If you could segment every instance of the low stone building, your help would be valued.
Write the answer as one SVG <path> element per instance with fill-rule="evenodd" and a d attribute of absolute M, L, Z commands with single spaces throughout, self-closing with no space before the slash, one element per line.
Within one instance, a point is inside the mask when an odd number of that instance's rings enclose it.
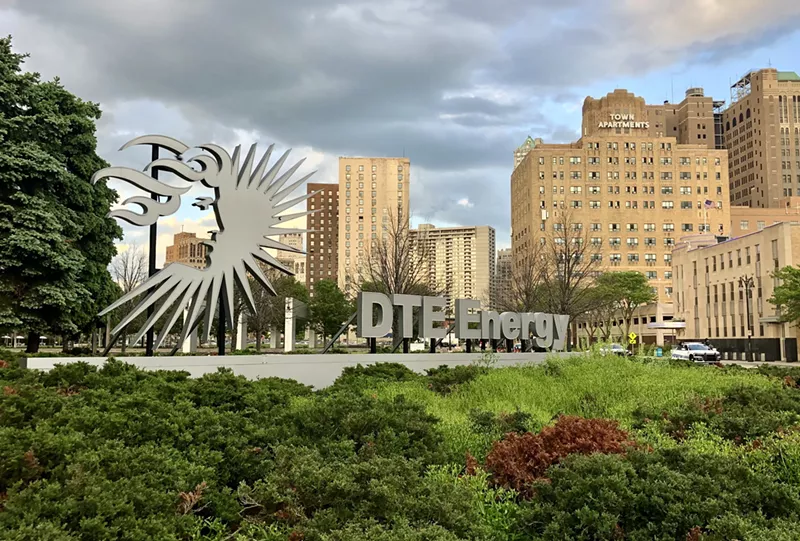
<path fill-rule="evenodd" d="M 796 361 L 798 329 L 795 323 L 782 322 L 779 311 L 769 301 L 778 282 L 773 276 L 774 270 L 800 264 L 800 221 L 768 224 L 761 230 L 735 238 L 700 235 L 682 238 L 673 251 L 673 281 L 675 289 L 675 302 L 674 317 L 685 322 L 685 329 L 679 335 L 680 340 L 702 340 L 708 338 L 728 359 L 744 359 L 749 348 L 756 360 L 779 360 Z"/>

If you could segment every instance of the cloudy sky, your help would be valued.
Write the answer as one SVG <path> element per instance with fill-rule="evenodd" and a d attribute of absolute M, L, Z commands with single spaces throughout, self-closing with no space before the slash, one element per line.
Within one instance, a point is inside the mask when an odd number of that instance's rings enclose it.
<path fill-rule="evenodd" d="M 99 151 L 114 164 L 144 166 L 146 154 L 116 152 L 127 139 L 145 133 L 165 133 L 193 145 L 212 141 L 227 146 L 255 142 L 293 148 L 297 157 L 307 157 L 303 170 L 317 169 L 316 181 L 336 182 L 337 156 L 409 156 L 412 163 L 411 205 L 414 223 L 493 225 L 500 245 L 509 245 L 509 182 L 514 150 L 529 134 L 549 142 L 567 142 L 578 138 L 582 100 L 588 95 L 597 96 L 625 87 L 654 104 L 673 97 L 679 102 L 687 86 L 704 86 L 708 95 L 729 100 L 729 84 L 748 70 L 771 64 L 778 69 L 800 71 L 800 2 L 794 0 L 357 0 L 0 0 L 0 32 L 13 35 L 16 50 L 32 53 L 27 66 L 48 78 L 59 76 L 70 91 L 101 104 L 105 113 L 99 127 Z M 214 223 L 195 209 L 186 209 L 161 223 L 161 247 L 180 226 L 203 233 Z M 126 242 L 145 243 L 146 233 L 126 227 Z"/>

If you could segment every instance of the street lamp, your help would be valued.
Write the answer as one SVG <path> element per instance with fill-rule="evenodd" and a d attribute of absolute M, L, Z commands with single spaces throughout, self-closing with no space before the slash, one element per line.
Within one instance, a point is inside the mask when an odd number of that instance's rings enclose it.
<path fill-rule="evenodd" d="M 751 291 L 754 286 L 754 278 L 749 276 L 739 277 L 739 291 L 745 293 L 745 301 L 747 324 L 746 361 L 752 361 L 751 337 L 753 331 L 750 316 L 750 305 Z"/>

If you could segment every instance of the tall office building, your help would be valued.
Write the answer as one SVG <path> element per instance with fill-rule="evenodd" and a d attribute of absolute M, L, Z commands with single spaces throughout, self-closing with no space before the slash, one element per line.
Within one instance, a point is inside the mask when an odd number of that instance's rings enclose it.
<path fill-rule="evenodd" d="M 431 289 L 448 299 L 450 316 L 455 315 L 455 300 L 468 298 L 480 300 L 484 306 L 491 307 L 494 300 L 496 275 L 495 270 L 495 230 L 489 226 L 472 226 L 437 228 L 430 224 L 421 224 L 418 229 L 411 230 L 411 238 L 420 258 L 425 264 L 428 283 Z"/>
<path fill-rule="evenodd" d="M 166 252 L 165 265 L 172 263 L 181 263 L 195 268 L 202 269 L 206 267 L 206 262 L 207 246 L 202 242 L 209 239 L 199 238 L 195 233 L 181 232 L 175 234 L 173 238 L 173 245 L 166 247 Z"/>
<path fill-rule="evenodd" d="M 409 196 L 410 162 L 408 158 L 371 158 L 339 157 L 339 264 L 338 276 L 340 287 L 350 295 L 364 279 L 366 266 L 369 262 L 369 250 L 373 241 L 377 242 L 394 229 L 389 225 L 392 221 L 407 225 L 409 218 Z"/>
<path fill-rule="evenodd" d="M 306 254 L 287 251 L 278 251 L 277 258 L 278 261 L 293 272 L 297 281 L 305 285 L 306 281 Z M 279 235 L 278 241 L 285 245 L 303 252 L 303 235 L 300 233 L 289 233 Z"/>
<path fill-rule="evenodd" d="M 330 183 L 308 183 L 307 188 L 307 193 L 315 193 L 307 202 L 307 209 L 319 211 L 307 216 L 307 225 L 306 286 L 310 291 L 315 283 L 324 279 L 338 282 L 339 218 L 339 185 Z"/>
<path fill-rule="evenodd" d="M 512 255 L 515 269 L 521 268 L 538 243 L 544 242 L 564 221 L 558 217 L 570 212 L 574 229 L 597 249 L 598 269 L 637 270 L 645 274 L 663 302 L 670 302 L 672 291 L 671 250 L 678 237 L 695 232 L 723 233 L 730 228 L 727 153 L 709 144 L 709 126 L 694 122 L 687 126 L 682 137 L 700 144 L 680 144 L 677 137 L 667 133 L 681 133 L 680 126 L 664 118 L 664 106 L 648 106 L 643 99 L 623 90 L 617 90 L 600 99 L 588 98 L 584 101 L 582 138 L 571 144 L 537 144 L 514 171 L 511 178 Z"/>
<path fill-rule="evenodd" d="M 784 72 L 770 68 L 749 72 L 731 87 L 731 104 L 723 113 L 725 146 L 729 151 L 730 186 L 732 204 L 764 208 L 779 206 L 781 198 L 800 195 L 800 77 L 794 72 Z"/>

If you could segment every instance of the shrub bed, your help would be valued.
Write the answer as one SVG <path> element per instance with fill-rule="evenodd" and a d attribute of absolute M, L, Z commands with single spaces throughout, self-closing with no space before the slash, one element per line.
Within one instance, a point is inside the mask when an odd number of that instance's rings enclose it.
<path fill-rule="evenodd" d="M 396 363 L 347 368 L 332 387 L 319 392 L 296 382 L 276 379 L 249 381 L 223 370 L 194 380 L 179 371 L 144 372 L 112 359 L 99 369 L 78 362 L 43 373 L 20 369 L 18 356 L 0 350 L 0 532 L 9 540 L 136 539 L 314 541 L 346 540 L 425 541 L 435 540 L 676 539 L 700 540 L 795 539 L 800 520 L 800 377 L 795 370 L 683 366 L 665 361 L 595 357 L 549 361 L 545 366 L 497 369 L 482 365 L 434 369 L 421 376 Z"/>

